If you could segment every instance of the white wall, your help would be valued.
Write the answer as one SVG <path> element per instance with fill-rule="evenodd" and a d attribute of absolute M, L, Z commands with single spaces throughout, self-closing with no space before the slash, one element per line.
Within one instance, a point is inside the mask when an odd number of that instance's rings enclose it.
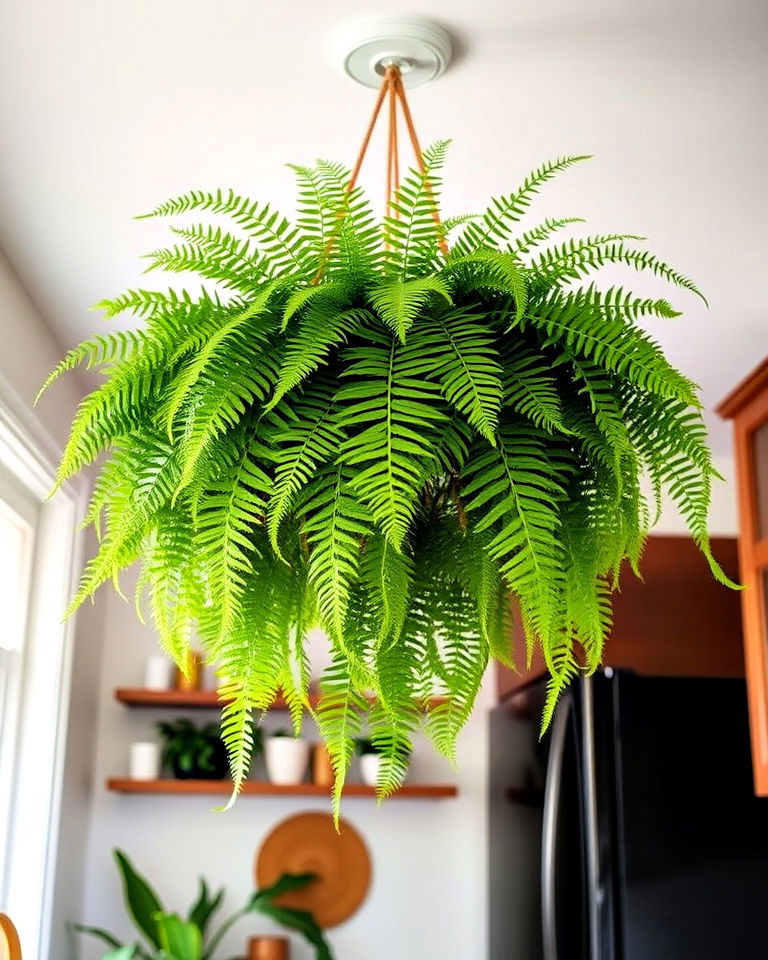
<path fill-rule="evenodd" d="M 94 694 L 97 689 L 102 637 L 100 608 L 95 607 L 84 611 L 77 619 L 72 663 L 72 689 L 67 720 L 56 879 L 53 903 L 53 957 L 57 960 L 65 955 L 68 919 L 80 913 L 84 868 L 82 854 L 87 834 L 95 730 L 94 717 Z M 0 392 L 3 398 L 53 456 L 64 445 L 73 413 L 82 393 L 82 385 L 72 377 L 65 379 L 33 411 L 32 402 L 42 382 L 62 355 L 62 350 L 48 329 L 9 263 L 0 250 Z"/>

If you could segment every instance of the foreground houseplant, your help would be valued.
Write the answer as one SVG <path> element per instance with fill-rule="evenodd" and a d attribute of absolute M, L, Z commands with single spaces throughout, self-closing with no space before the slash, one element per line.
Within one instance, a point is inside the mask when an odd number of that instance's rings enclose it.
<path fill-rule="evenodd" d="M 96 938 L 109 948 L 103 960 L 215 960 L 217 949 L 225 934 L 240 920 L 249 914 L 260 914 L 303 936 L 315 949 L 316 960 L 334 960 L 329 945 L 311 913 L 279 905 L 279 899 L 283 894 L 306 887 L 316 879 L 313 874 L 284 874 L 270 887 L 254 892 L 245 905 L 212 930 L 211 924 L 222 904 L 224 889 L 212 894 L 204 880 L 200 880 L 198 896 L 185 918 L 164 909 L 157 895 L 146 879 L 138 872 L 124 852 L 116 849 L 114 855 L 121 878 L 126 908 L 141 940 L 133 944 L 124 944 L 103 928 L 77 924 L 74 929 Z"/>
<path fill-rule="evenodd" d="M 246 774 L 253 742 L 252 715 L 283 689 L 297 725 L 309 703 L 303 639 L 309 627 L 323 625 L 334 653 L 316 714 L 335 766 L 337 801 L 365 713 L 381 757 L 380 792 L 391 792 L 406 772 L 412 733 L 422 719 L 437 748 L 452 758 L 456 738 L 473 705 L 489 656 L 509 662 L 509 592 L 519 605 L 530 652 L 540 646 L 551 674 L 545 724 L 560 692 L 576 673 L 596 668 L 610 623 L 610 595 L 624 559 L 636 567 L 664 487 L 676 503 L 718 580 L 726 581 L 708 548 L 707 515 L 713 471 L 695 385 L 670 365 L 638 320 L 678 315 L 666 300 L 644 298 L 615 287 L 603 292 L 585 279 L 606 263 L 646 270 L 696 295 L 695 285 L 622 234 L 545 244 L 572 220 L 550 220 L 524 231 L 516 226 L 542 184 L 583 157 L 567 157 L 539 168 L 513 194 L 495 199 L 482 216 L 441 223 L 435 213 L 444 143 L 426 152 L 424 169 L 407 175 L 381 228 L 359 188 L 348 190 L 349 171 L 329 163 L 298 169 L 299 217 L 294 226 L 272 209 L 228 192 L 192 192 L 159 206 L 151 216 L 182 215 L 195 210 L 231 218 L 240 232 L 206 224 L 175 227 L 180 243 L 149 255 L 149 268 L 196 273 L 213 284 L 198 292 L 133 290 L 98 305 L 110 318 L 125 311 L 143 319 L 141 329 L 96 337 L 72 351 L 50 378 L 79 364 L 103 368 L 107 380 L 80 405 L 58 475 L 61 483 L 109 449 L 88 516 L 101 536 L 101 551 L 87 566 L 73 609 L 136 560 L 141 563 L 138 597 L 148 590 L 152 615 L 165 648 L 181 663 L 194 629 L 227 678 L 222 728 L 236 789 Z M 640 485 L 647 474 L 655 503 L 647 503 Z"/>

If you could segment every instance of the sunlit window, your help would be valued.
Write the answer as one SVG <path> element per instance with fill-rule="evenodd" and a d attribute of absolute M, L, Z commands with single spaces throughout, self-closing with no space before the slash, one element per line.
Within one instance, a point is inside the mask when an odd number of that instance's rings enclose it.
<path fill-rule="evenodd" d="M 74 569 L 73 548 L 79 499 L 72 489 L 66 488 L 49 500 L 54 468 L 38 437 L 18 420 L 0 402 L 0 910 L 10 915 L 19 931 L 24 958 L 59 956 L 58 948 L 49 954 L 65 732 L 69 690 L 68 675 L 71 652 L 71 624 L 63 624 L 61 616 L 71 591 Z"/>
<path fill-rule="evenodd" d="M 28 587 L 34 535 L 34 527 L 7 503 L 0 499 L 0 609 L 4 612 L 0 628 L 0 647 L 7 651 L 19 651 L 23 648 L 28 602 Z"/>

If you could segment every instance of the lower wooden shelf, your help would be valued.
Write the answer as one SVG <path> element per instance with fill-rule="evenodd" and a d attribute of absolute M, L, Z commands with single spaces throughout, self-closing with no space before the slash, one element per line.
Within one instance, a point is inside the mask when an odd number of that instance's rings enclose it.
<path fill-rule="evenodd" d="M 107 789 L 113 792 L 128 794 L 211 795 L 229 795 L 232 783 L 226 780 L 183 780 L 169 779 L 141 780 L 125 778 L 109 778 L 106 783 Z M 330 796 L 330 788 L 312 783 L 303 783 L 295 785 L 282 785 L 258 781 L 245 781 L 242 790 L 242 795 L 271 796 Z M 405 784 L 391 798 L 430 799 L 440 799 L 456 797 L 459 791 L 455 785 L 433 784 Z M 344 787 L 344 796 L 376 797 L 375 788 L 361 784 L 351 783 Z"/>
<path fill-rule="evenodd" d="M 195 708 L 219 708 L 228 701 L 220 698 L 216 690 L 160 690 L 141 688 L 118 687 L 114 692 L 115 700 L 130 707 Z M 289 708 L 283 696 L 278 696 L 270 707 L 271 710 L 285 711 Z M 320 699 L 318 691 L 312 691 L 309 696 L 309 701 L 312 707 L 316 707 Z M 429 702 L 432 708 L 446 702 L 444 697 L 432 697 Z M 368 698 L 373 702 L 374 698 Z"/>

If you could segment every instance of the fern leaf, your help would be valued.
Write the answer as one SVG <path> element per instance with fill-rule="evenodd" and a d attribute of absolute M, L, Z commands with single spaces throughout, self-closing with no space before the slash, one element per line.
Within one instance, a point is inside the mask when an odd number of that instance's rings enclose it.
<path fill-rule="evenodd" d="M 300 385 L 328 356 L 334 348 L 346 342 L 353 333 L 373 319 L 373 315 L 368 310 L 356 309 L 339 312 L 334 304 L 321 301 L 312 305 L 302 318 L 297 331 L 286 343 L 285 352 L 272 397 L 265 410 L 270 411 L 290 392 Z"/>
<path fill-rule="evenodd" d="M 217 330 L 187 363 L 174 384 L 165 407 L 164 417 L 167 433 L 172 439 L 174 422 L 181 407 L 198 380 L 224 346 L 230 349 L 233 341 L 242 347 L 243 343 L 253 339 L 265 340 L 270 330 L 263 316 L 269 301 L 278 284 L 274 282 L 267 285 L 252 304 L 245 309 L 226 319 Z"/>
<path fill-rule="evenodd" d="M 554 434 L 570 432 L 564 423 L 560 392 L 551 365 L 545 357 L 533 352 L 524 343 L 506 343 L 503 355 L 503 390 L 504 404 L 542 429 Z"/>
<path fill-rule="evenodd" d="M 445 283 L 437 277 L 424 277 L 415 279 L 387 281 L 371 289 L 369 295 L 371 304 L 385 322 L 397 335 L 401 341 L 405 343 L 406 335 L 415 320 L 422 312 L 426 303 L 433 294 L 437 294 L 451 304 L 451 295 Z"/>
<path fill-rule="evenodd" d="M 317 598 L 317 602 L 323 624 L 331 636 L 343 640 L 351 586 L 357 577 L 360 560 L 361 540 L 370 534 L 370 514 L 349 491 L 348 474 L 342 467 L 337 466 L 320 473 L 308 487 L 297 509 L 309 547 L 308 578 Z"/>
<path fill-rule="evenodd" d="M 118 331 L 111 334 L 97 336 L 82 343 L 68 352 L 43 383 L 34 401 L 35 406 L 41 397 L 60 376 L 67 372 L 84 365 L 86 370 L 105 365 L 125 361 L 143 340 L 143 334 L 132 331 Z"/>
<path fill-rule="evenodd" d="M 296 404 L 282 418 L 273 413 L 271 420 L 271 440 L 275 450 L 273 455 L 275 463 L 274 484 L 269 503 L 267 527 L 274 552 L 282 558 L 278 537 L 280 526 L 297 494 L 307 486 L 320 466 L 335 459 L 345 436 L 333 418 L 336 384 L 332 380 L 310 385 Z"/>
<path fill-rule="evenodd" d="M 477 251 L 489 246 L 497 246 L 506 241 L 513 227 L 524 215 L 541 186 L 562 171 L 577 163 L 590 158 L 586 155 L 564 157 L 544 164 L 527 177 L 521 186 L 514 193 L 493 199 L 482 217 L 481 222 L 470 221 L 459 239 L 454 245 L 454 252 L 460 256 Z"/>
<path fill-rule="evenodd" d="M 423 170 L 410 170 L 401 183 L 391 205 L 395 216 L 385 217 L 386 272 L 404 281 L 421 274 L 436 263 L 439 256 L 439 245 L 444 236 L 444 231 L 437 216 L 441 182 L 438 174 L 444 163 L 449 141 L 440 141 L 425 149 L 423 157 Z"/>
<path fill-rule="evenodd" d="M 375 343 L 346 351 L 348 364 L 342 375 L 355 379 L 339 390 L 340 423 L 349 435 L 340 452 L 343 462 L 356 470 L 350 482 L 354 492 L 371 510 L 376 521 L 397 549 L 401 548 L 414 514 L 425 470 L 434 463 L 434 452 L 430 443 L 430 435 L 445 419 L 445 414 L 436 402 L 437 385 L 419 378 L 425 366 L 425 358 L 416 346 L 398 344 L 394 339 L 379 337 Z"/>
<path fill-rule="evenodd" d="M 359 735 L 368 704 L 365 698 L 353 688 L 349 673 L 349 667 L 342 654 L 337 654 L 321 679 L 320 685 L 321 695 L 316 714 L 319 729 L 329 752 L 334 772 L 334 783 L 332 791 L 332 805 L 335 822 L 338 828 L 341 798 L 347 773 L 355 753 L 355 738 Z"/>
<path fill-rule="evenodd" d="M 446 399 L 467 418 L 468 423 L 491 443 L 495 444 L 495 434 L 502 394 L 501 369 L 494 335 L 477 310 L 472 308 L 459 308 L 435 315 L 433 319 L 420 324 L 418 334 L 424 332 L 430 340 L 419 339 L 419 345 L 424 352 L 434 350 L 436 372 Z"/>

